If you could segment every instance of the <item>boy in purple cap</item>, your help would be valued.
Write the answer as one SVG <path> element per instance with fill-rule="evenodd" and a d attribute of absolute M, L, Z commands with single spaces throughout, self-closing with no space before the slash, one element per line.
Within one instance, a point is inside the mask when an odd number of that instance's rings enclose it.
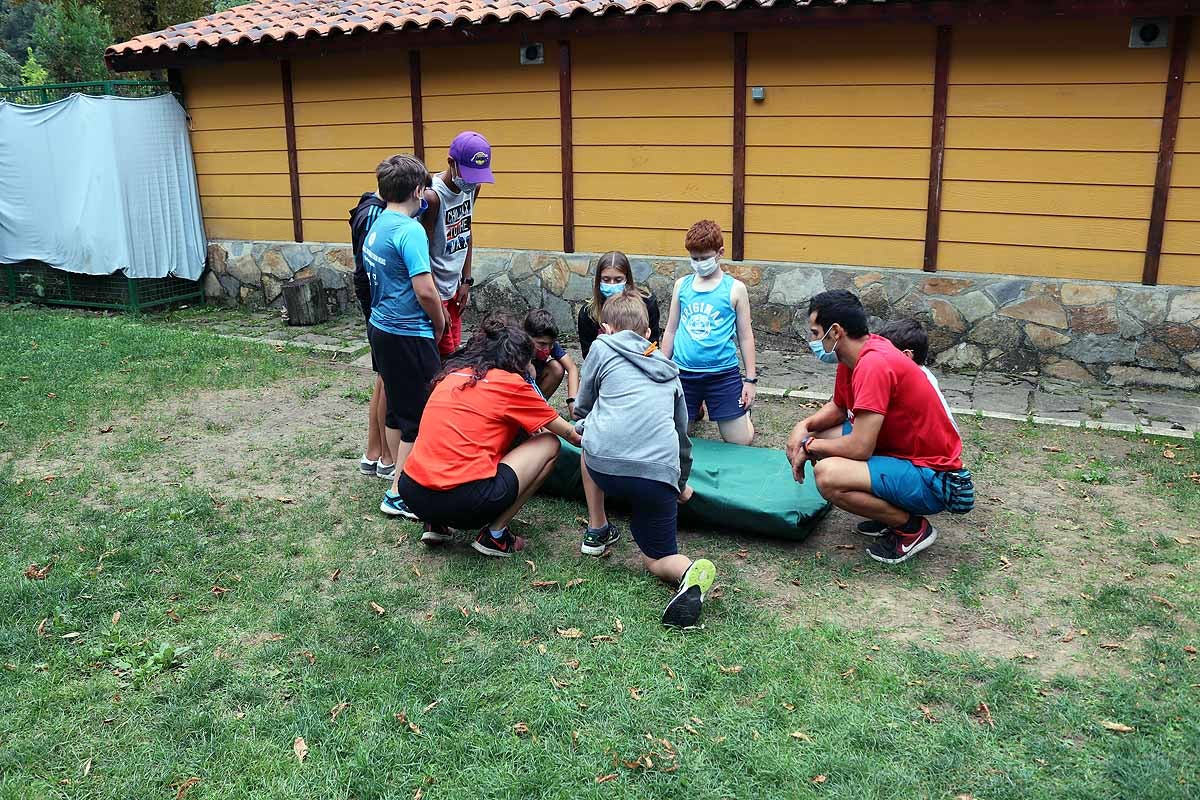
<path fill-rule="evenodd" d="M 475 280 L 471 277 L 472 219 L 481 184 L 495 182 L 491 169 L 491 146 L 481 134 L 473 131 L 464 131 L 456 136 L 450 146 L 446 169 L 433 177 L 431 188 L 427 189 L 425 197 L 430 209 L 421 217 L 429 238 L 431 267 L 438 292 L 443 302 L 447 323 L 445 334 L 439 343 L 439 354 L 444 358 L 460 347 L 462 338 L 461 315 L 469 300 L 469 291 Z"/>

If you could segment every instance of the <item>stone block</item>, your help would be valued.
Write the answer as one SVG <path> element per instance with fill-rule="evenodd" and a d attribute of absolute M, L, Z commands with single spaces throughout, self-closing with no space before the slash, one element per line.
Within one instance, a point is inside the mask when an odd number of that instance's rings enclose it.
<path fill-rule="evenodd" d="M 1188 324 L 1200 326 L 1200 291 L 1190 291 L 1176 294 L 1171 298 L 1167 318 L 1167 322 Z"/>
<path fill-rule="evenodd" d="M 543 296 L 541 279 L 536 275 L 527 275 L 523 278 L 515 281 L 515 287 L 531 308 L 543 307 Z"/>
<path fill-rule="evenodd" d="M 877 271 L 870 271 L 854 275 L 853 280 L 854 288 L 861 289 L 871 284 L 880 282 L 884 278 L 883 274 Z"/>
<path fill-rule="evenodd" d="M 1034 347 L 1040 350 L 1052 350 L 1071 341 L 1070 337 L 1044 327 L 1027 323 L 1024 328 L 1027 339 Z"/>
<path fill-rule="evenodd" d="M 1100 284 L 1067 283 L 1062 285 L 1061 290 L 1062 304 L 1070 306 L 1088 306 L 1111 302 L 1116 299 L 1118 291 L 1116 287 Z"/>
<path fill-rule="evenodd" d="M 1130 315 L 1144 324 L 1151 326 L 1165 322 L 1169 297 L 1167 290 L 1155 287 L 1140 287 L 1138 288 L 1124 288 L 1120 291 L 1118 299 L 1119 303 Z"/>
<path fill-rule="evenodd" d="M 577 331 L 577 318 L 571 305 L 559 297 L 547 293 L 543 299 L 542 307 L 551 312 L 560 331 L 569 333 L 573 336 Z"/>
<path fill-rule="evenodd" d="M 210 270 L 217 275 L 226 274 L 228 255 L 226 250 L 223 246 L 214 243 L 209 243 L 207 249 L 207 265 Z"/>
<path fill-rule="evenodd" d="M 997 306 L 1006 306 L 1018 300 L 1026 288 L 1028 282 L 1020 280 L 1000 280 L 985 285 L 984 290 Z"/>
<path fill-rule="evenodd" d="M 859 298 L 867 313 L 881 319 L 891 319 L 891 306 L 884 286 L 880 283 L 870 285 L 860 293 Z"/>
<path fill-rule="evenodd" d="M 1117 336 L 1105 335 L 1085 334 L 1074 338 L 1072 342 L 1062 348 L 1061 352 L 1066 356 L 1085 364 L 1117 364 L 1133 362 L 1136 349 L 1136 342 L 1123 340 Z"/>
<path fill-rule="evenodd" d="M 1066 314 L 1061 305 L 1048 296 L 1037 296 L 1001 308 L 999 314 L 1006 317 L 1023 320 L 1050 327 L 1062 329 L 1068 328 Z"/>
<path fill-rule="evenodd" d="M 1121 386 L 1138 386 L 1172 388 L 1193 391 L 1200 388 L 1200 376 L 1188 375 L 1134 366 L 1116 365 L 1107 367 L 1108 378 L 1111 383 Z"/>
<path fill-rule="evenodd" d="M 777 334 L 782 334 L 791 332 L 793 309 L 787 306 L 769 303 L 750 307 L 753 325 L 756 330 Z"/>
<path fill-rule="evenodd" d="M 995 311 L 995 306 L 989 296 L 982 291 L 975 290 L 956 297 L 950 301 L 959 311 L 968 323 L 973 323 L 990 315 Z"/>
<path fill-rule="evenodd" d="M 1102 305 L 1078 306 L 1070 309 L 1069 326 L 1073 333 L 1084 333 L 1103 334 L 1118 333 L 1119 327 L 1114 306 L 1107 304 Z"/>
<path fill-rule="evenodd" d="M 586 276 L 592 274 L 592 264 L 593 260 L 588 254 L 567 254 L 565 258 L 569 269 L 572 273 Z M 637 269 L 631 262 L 631 267 L 635 273 L 635 280 L 638 280 L 637 276 Z"/>
<path fill-rule="evenodd" d="M 224 295 L 231 301 L 236 302 L 240 299 L 240 282 L 231 275 L 226 274 L 224 275 L 219 275 L 218 279 L 222 287 Z"/>
<path fill-rule="evenodd" d="M 592 297 L 593 291 L 594 280 L 589 276 L 580 275 L 572 272 L 569 275 L 566 287 L 562 294 L 563 299 L 572 302 L 584 302 Z"/>
<path fill-rule="evenodd" d="M 250 244 L 250 254 L 255 262 L 259 262 L 264 254 L 268 249 L 273 249 L 279 245 L 275 242 L 269 242 L 257 241 Z"/>
<path fill-rule="evenodd" d="M 539 273 L 543 287 L 548 293 L 559 296 L 564 296 L 571 274 L 565 261 L 556 261 L 545 266 Z"/>
<path fill-rule="evenodd" d="M 996 317 L 992 317 L 981 321 L 972 328 L 967 335 L 967 340 L 989 347 L 995 347 L 1007 350 L 1019 348 L 1021 342 L 1022 334 L 1021 324 L 1011 320 Z"/>
<path fill-rule="evenodd" d="M 279 249 L 283 257 L 293 273 L 313 263 L 314 259 L 314 255 L 309 248 L 299 244 L 284 244 Z"/>
<path fill-rule="evenodd" d="M 631 260 L 630 264 L 633 274 L 635 282 L 640 283 L 646 282 L 654 272 L 653 264 L 651 260 L 643 258 L 636 258 Z"/>
<path fill-rule="evenodd" d="M 491 250 L 484 251 L 480 250 L 472 253 L 472 276 L 478 285 L 486 282 L 496 275 L 503 274 L 509 271 L 513 256 L 511 252 Z"/>
<path fill-rule="evenodd" d="M 222 299 L 225 295 L 225 291 L 219 280 L 219 276 L 211 270 L 205 273 L 204 284 L 204 289 L 207 298 L 214 300 Z"/>
<path fill-rule="evenodd" d="M 762 269 L 758 266 L 743 263 L 731 262 L 724 265 L 725 272 L 736 279 L 741 281 L 750 289 L 759 286 L 762 280 Z"/>
<path fill-rule="evenodd" d="M 227 273 L 236 279 L 244 286 L 248 285 L 257 287 L 261 285 L 261 271 L 252 255 L 241 255 L 228 261 Z"/>
<path fill-rule="evenodd" d="M 508 269 L 511 280 L 516 281 L 536 272 L 534 265 L 535 261 L 535 253 L 531 251 L 514 251 L 511 256 Z M 472 260 L 480 258 L 482 254 L 490 257 L 490 251 L 475 250 Z M 480 282 L 476 277 L 477 282 Z"/>
<path fill-rule="evenodd" d="M 683 259 L 677 259 L 663 258 L 652 261 L 654 271 L 661 275 L 665 276 L 672 279 L 680 277 L 690 271 Z"/>
<path fill-rule="evenodd" d="M 992 348 L 989 352 L 985 364 L 986 369 L 1010 373 L 1034 373 L 1038 372 L 1039 360 L 1037 352 L 1032 350 L 1018 347 L 1011 349 Z"/>
<path fill-rule="evenodd" d="M 1174 369 L 1178 367 L 1179 358 L 1172 349 L 1160 343 L 1152 341 L 1144 341 L 1137 347 L 1136 356 L 1136 361 L 1139 366 L 1167 369 Z"/>
<path fill-rule="evenodd" d="M 344 246 L 338 246 L 334 247 L 330 247 L 324 254 L 326 262 L 335 269 L 342 272 L 348 272 L 353 273 L 356 267 L 354 261 L 352 249 Z"/>
<path fill-rule="evenodd" d="M 1033 408 L 1035 414 L 1047 414 L 1052 415 L 1067 412 L 1082 412 L 1087 398 L 1077 395 L 1068 395 L 1050 394 L 1036 391 L 1033 395 Z"/>
<path fill-rule="evenodd" d="M 1042 373 L 1073 382 L 1084 383 L 1090 383 L 1095 381 L 1095 377 L 1084 367 L 1078 363 L 1069 359 L 1051 358 L 1042 364 Z"/>
<path fill-rule="evenodd" d="M 955 296 L 971 290 L 975 285 L 974 281 L 964 279 L 944 277 L 925 278 L 921 283 L 921 291 L 926 294 L 933 295 L 946 295 Z"/>
<path fill-rule="evenodd" d="M 485 314 L 496 311 L 506 310 L 521 318 L 531 308 L 524 297 L 516 288 L 508 276 L 503 274 L 496 276 L 484 284 L 476 286 L 472 293 L 474 304 L 481 314 Z"/>
<path fill-rule="evenodd" d="M 268 275 L 278 280 L 286 281 L 291 279 L 294 271 L 289 265 L 282 254 L 277 250 L 269 250 L 264 253 L 259 268 L 264 276 Z"/>
<path fill-rule="evenodd" d="M 1186 355 L 1182 358 L 1185 364 L 1194 371 L 1200 372 L 1200 350 Z"/>
<path fill-rule="evenodd" d="M 776 276 L 769 297 L 770 302 L 789 306 L 806 305 L 812 297 L 825 290 L 823 276 L 820 270 L 809 268 L 794 268 L 780 271 Z"/>
<path fill-rule="evenodd" d="M 1117 311 L 1117 321 L 1118 331 L 1121 337 L 1127 339 L 1135 339 L 1141 337 L 1145 332 L 1145 327 L 1142 322 L 1136 319 L 1129 313 L 1122 311 Z"/>
<path fill-rule="evenodd" d="M 932 312 L 932 321 L 935 326 L 948 329 L 957 333 L 963 333 L 966 329 L 966 323 L 961 313 L 949 302 L 939 298 L 929 300 L 929 306 Z"/>
<path fill-rule="evenodd" d="M 283 281 L 277 279 L 265 273 L 262 277 L 263 300 L 266 304 L 270 304 L 281 295 Z"/>
<path fill-rule="evenodd" d="M 939 354 L 936 359 L 936 363 L 940 366 L 949 369 L 958 369 L 977 370 L 983 365 L 983 352 L 977 345 L 962 343 Z"/>

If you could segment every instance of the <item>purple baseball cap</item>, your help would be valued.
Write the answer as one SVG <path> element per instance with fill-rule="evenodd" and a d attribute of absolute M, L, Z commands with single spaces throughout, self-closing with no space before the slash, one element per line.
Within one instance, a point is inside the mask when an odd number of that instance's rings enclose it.
<path fill-rule="evenodd" d="M 494 183 L 494 177 L 490 168 L 491 160 L 491 146 L 484 136 L 475 131 L 463 131 L 455 137 L 449 148 L 449 155 L 455 162 L 463 179 L 471 183 Z"/>

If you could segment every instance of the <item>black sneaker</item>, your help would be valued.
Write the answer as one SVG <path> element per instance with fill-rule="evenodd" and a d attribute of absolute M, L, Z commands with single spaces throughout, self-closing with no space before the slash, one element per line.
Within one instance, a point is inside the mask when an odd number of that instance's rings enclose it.
<path fill-rule="evenodd" d="M 700 617 L 704 598 L 716 578 L 715 565 L 707 559 L 696 559 L 682 577 L 678 591 L 664 610 L 661 624 L 674 627 L 686 628 L 694 626 Z"/>
<path fill-rule="evenodd" d="M 593 556 L 601 556 L 611 546 L 618 542 L 620 538 L 620 529 L 609 520 L 604 529 L 596 532 L 589 528 L 585 530 L 580 550 L 582 554 Z"/>
<path fill-rule="evenodd" d="M 476 539 L 472 544 L 472 548 L 485 555 L 494 557 L 509 558 L 516 552 L 522 551 L 526 541 L 521 537 L 515 536 L 506 528 L 503 536 L 498 539 L 491 535 L 489 528 L 485 526 L 481 530 Z"/>
<path fill-rule="evenodd" d="M 937 537 L 937 529 L 923 518 L 921 527 L 916 534 L 905 534 L 891 529 L 868 548 L 868 553 L 873 559 L 882 563 L 893 564 L 903 563 L 934 543 Z"/>
<path fill-rule="evenodd" d="M 421 541 L 426 544 L 440 544 L 452 541 L 453 537 L 453 530 L 447 526 L 435 525 L 425 523 L 423 532 L 421 536 Z"/>
<path fill-rule="evenodd" d="M 865 520 L 858 523 L 852 530 L 858 534 L 871 537 L 878 537 L 883 535 L 890 529 L 886 524 L 871 520 Z"/>

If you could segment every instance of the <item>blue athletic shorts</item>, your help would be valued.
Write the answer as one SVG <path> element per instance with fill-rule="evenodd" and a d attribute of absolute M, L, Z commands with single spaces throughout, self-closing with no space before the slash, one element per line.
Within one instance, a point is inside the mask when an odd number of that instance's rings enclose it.
<path fill-rule="evenodd" d="M 867 461 L 873 494 L 910 513 L 919 516 L 930 516 L 946 510 L 939 473 L 931 468 L 918 466 L 906 460 L 888 456 L 872 456 Z M 852 430 L 852 423 L 847 420 L 843 425 L 843 435 L 849 435 Z"/>
<path fill-rule="evenodd" d="M 740 369 L 735 365 L 729 369 L 717 372 L 694 372 L 681 369 L 679 375 L 686 401 L 689 421 L 695 421 L 698 417 L 701 404 L 705 403 L 708 418 L 716 423 L 740 418 L 747 412 L 740 404 L 743 385 Z"/>

